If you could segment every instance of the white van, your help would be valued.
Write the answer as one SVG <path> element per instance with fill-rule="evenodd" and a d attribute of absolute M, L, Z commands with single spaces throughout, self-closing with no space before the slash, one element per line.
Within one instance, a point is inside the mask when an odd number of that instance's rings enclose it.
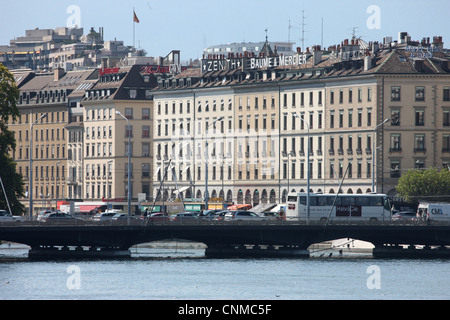
<path fill-rule="evenodd" d="M 418 207 L 417 216 L 418 218 L 423 220 L 446 221 L 450 221 L 450 203 L 420 203 Z"/>

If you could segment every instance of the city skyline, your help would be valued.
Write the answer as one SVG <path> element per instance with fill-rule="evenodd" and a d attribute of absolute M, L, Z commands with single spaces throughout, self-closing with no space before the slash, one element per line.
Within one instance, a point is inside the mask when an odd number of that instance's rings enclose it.
<path fill-rule="evenodd" d="M 169 3 L 157 1 L 111 1 L 107 2 L 78 0 L 60 1 L 44 0 L 38 3 L 22 0 L 4 3 L 0 21 L 2 32 L 0 36 L 0 44 L 7 45 L 11 39 L 24 36 L 25 30 L 37 28 L 44 29 L 68 26 L 79 21 L 86 34 L 91 27 L 97 30 L 102 26 L 105 31 L 105 40 L 123 40 L 125 45 L 132 46 L 134 41 L 136 47 L 146 50 L 149 56 L 164 56 L 172 50 L 181 50 L 182 61 L 200 58 L 205 48 L 214 45 L 237 42 L 254 42 L 263 41 L 267 30 L 269 41 L 294 41 L 294 47 L 320 45 L 331 46 L 355 35 L 369 41 L 382 41 L 383 37 L 390 36 L 395 40 L 400 32 L 408 32 L 413 40 L 420 40 L 425 37 L 442 36 L 445 42 L 450 36 L 450 23 L 446 18 L 445 7 L 450 8 L 450 4 L 443 0 L 432 0 L 430 5 L 425 6 L 419 1 L 409 1 L 406 6 L 398 1 L 346 1 L 345 5 L 326 0 L 317 5 L 306 1 L 284 0 L 275 3 L 264 0 L 257 4 L 232 2 L 224 3 L 214 0 L 205 3 L 178 1 Z M 133 7 L 140 22 L 133 23 Z M 12 13 L 21 12 L 20 16 Z"/>

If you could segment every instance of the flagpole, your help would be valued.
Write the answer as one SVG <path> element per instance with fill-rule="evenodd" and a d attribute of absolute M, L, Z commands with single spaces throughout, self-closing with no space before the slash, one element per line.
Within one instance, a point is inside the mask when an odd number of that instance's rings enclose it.
<path fill-rule="evenodd" d="M 135 15 L 135 9 L 133 6 L 133 50 L 135 50 L 135 23 L 136 23 L 134 19 Z"/>

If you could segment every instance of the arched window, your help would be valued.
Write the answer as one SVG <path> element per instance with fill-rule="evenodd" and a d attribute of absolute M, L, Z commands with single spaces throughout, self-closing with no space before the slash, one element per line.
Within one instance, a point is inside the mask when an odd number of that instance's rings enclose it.
<path fill-rule="evenodd" d="M 276 203 L 276 193 L 274 189 L 273 188 L 270 192 L 269 203 L 273 204 Z"/>

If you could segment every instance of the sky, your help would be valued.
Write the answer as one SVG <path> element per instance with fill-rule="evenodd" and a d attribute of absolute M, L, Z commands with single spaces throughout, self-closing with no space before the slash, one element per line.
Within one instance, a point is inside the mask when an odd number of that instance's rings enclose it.
<path fill-rule="evenodd" d="M 390 36 L 396 41 L 399 32 L 404 31 L 409 33 L 413 40 L 420 40 L 425 37 L 442 36 L 446 47 L 450 49 L 450 1 L 446 0 L 320 0 L 189 0 L 111 0 L 107 1 L 93 0 L 0 0 L 0 45 L 7 45 L 11 39 L 25 35 L 25 30 L 38 28 L 42 29 L 69 26 L 79 21 L 86 34 L 92 26 L 97 32 L 99 27 L 103 27 L 105 40 L 123 40 L 126 45 L 133 45 L 133 24 L 135 28 L 135 45 L 147 51 L 148 56 L 165 56 L 172 50 L 181 50 L 182 61 L 200 58 L 204 48 L 214 45 L 238 42 L 257 42 L 265 40 L 266 30 L 270 41 L 291 41 L 295 43 L 294 48 L 303 46 L 308 47 L 322 44 L 326 47 L 340 43 L 345 39 L 351 39 L 353 33 L 367 41 L 382 41 L 383 37 Z M 133 8 L 141 23 L 133 23 Z"/>

